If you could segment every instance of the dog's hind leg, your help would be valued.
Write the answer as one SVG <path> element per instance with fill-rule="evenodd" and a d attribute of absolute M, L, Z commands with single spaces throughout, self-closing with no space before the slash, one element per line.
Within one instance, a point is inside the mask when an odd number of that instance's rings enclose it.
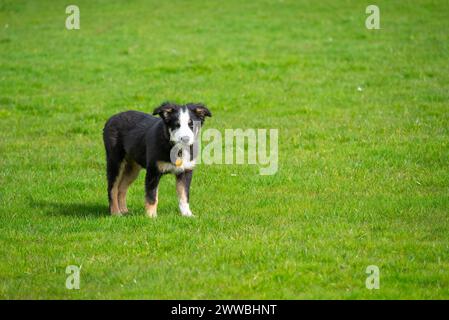
<path fill-rule="evenodd" d="M 139 174 L 141 168 L 138 164 L 133 161 L 127 161 L 124 168 L 118 187 L 118 200 L 119 208 L 121 213 L 127 213 L 128 211 L 127 207 L 126 200 L 127 191 L 129 187 L 137 178 Z"/>
<path fill-rule="evenodd" d="M 113 215 L 121 215 L 118 200 L 118 187 L 122 177 L 125 161 L 125 153 L 120 136 L 120 128 L 117 117 L 111 117 L 105 125 L 103 132 L 103 138 L 105 147 L 107 167 L 108 196 L 110 213 Z"/>
<path fill-rule="evenodd" d="M 115 159 L 111 159 L 107 158 L 107 167 L 108 189 L 108 193 L 110 213 L 113 215 L 121 215 L 120 211 L 118 199 L 118 186 L 123 174 L 125 162 L 124 160 L 118 161 Z"/>
<path fill-rule="evenodd" d="M 161 173 L 155 168 L 149 167 L 147 169 L 145 180 L 145 188 L 146 192 L 145 197 L 145 207 L 147 215 L 154 218 L 157 216 L 158 192 L 158 185 L 161 177 Z"/>

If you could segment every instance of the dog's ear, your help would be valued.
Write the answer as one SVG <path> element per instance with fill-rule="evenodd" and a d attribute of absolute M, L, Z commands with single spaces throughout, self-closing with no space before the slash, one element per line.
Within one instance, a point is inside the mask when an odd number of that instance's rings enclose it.
<path fill-rule="evenodd" d="M 176 105 L 172 103 L 168 102 L 165 102 L 162 104 L 153 111 L 153 115 L 158 115 L 166 122 L 168 121 L 171 113 L 176 109 Z"/>
<path fill-rule="evenodd" d="M 204 104 L 198 103 L 191 103 L 187 104 L 188 108 L 192 111 L 203 121 L 204 121 L 205 117 L 212 117 L 212 115 L 209 109 Z"/>

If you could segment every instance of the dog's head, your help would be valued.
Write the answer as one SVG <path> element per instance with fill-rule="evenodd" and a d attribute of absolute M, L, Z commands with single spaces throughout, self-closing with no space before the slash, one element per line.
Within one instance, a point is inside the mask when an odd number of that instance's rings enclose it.
<path fill-rule="evenodd" d="M 164 122 L 168 130 L 170 137 L 170 141 L 176 144 L 192 145 L 194 142 L 200 127 L 204 123 L 205 117 L 212 117 L 211 113 L 205 105 L 198 103 L 189 103 L 185 105 L 179 105 L 169 102 L 165 102 L 153 111 L 153 115 L 159 115 Z"/>

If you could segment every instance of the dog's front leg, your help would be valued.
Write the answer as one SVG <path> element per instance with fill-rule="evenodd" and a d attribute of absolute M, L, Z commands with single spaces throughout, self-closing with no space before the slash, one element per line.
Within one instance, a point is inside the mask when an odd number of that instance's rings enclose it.
<path fill-rule="evenodd" d="M 149 217 L 157 217 L 158 190 L 158 186 L 161 176 L 161 174 L 156 168 L 150 167 L 147 170 L 145 181 L 145 188 L 146 192 L 145 197 L 145 206 L 146 212 Z"/>
<path fill-rule="evenodd" d="M 193 215 L 189 207 L 189 194 L 190 186 L 192 178 L 192 171 L 190 170 L 186 170 L 186 171 L 176 176 L 176 187 L 178 196 L 179 204 L 179 208 L 182 215 L 191 217 Z"/>

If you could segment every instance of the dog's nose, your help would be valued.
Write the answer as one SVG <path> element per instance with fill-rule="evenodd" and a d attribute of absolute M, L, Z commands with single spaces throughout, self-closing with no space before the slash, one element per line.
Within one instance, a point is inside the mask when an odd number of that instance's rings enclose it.
<path fill-rule="evenodd" d="M 181 138 L 181 142 L 186 144 L 190 141 L 190 137 L 188 136 L 182 136 Z"/>

